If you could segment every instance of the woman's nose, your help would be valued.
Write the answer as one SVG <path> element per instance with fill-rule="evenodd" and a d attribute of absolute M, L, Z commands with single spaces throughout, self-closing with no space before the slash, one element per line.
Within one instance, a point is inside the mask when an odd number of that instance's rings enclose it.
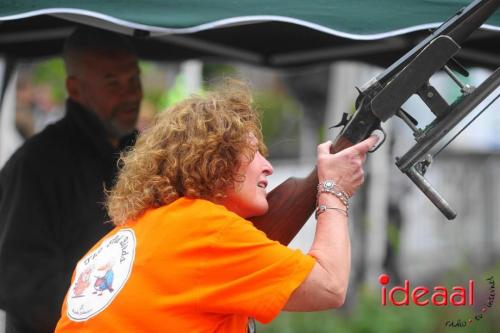
<path fill-rule="evenodd" d="M 268 160 L 264 158 L 265 163 L 264 168 L 264 172 L 266 175 L 270 175 L 273 174 L 273 168 L 271 164 Z"/>

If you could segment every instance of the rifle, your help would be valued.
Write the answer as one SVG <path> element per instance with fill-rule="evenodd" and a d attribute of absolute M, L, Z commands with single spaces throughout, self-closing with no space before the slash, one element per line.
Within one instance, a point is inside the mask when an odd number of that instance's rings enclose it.
<path fill-rule="evenodd" d="M 467 72 L 454 58 L 466 38 L 482 25 L 500 4 L 500 0 L 477 0 L 459 11 L 408 52 L 379 75 L 371 79 L 359 89 L 355 113 L 350 117 L 345 114 L 338 126 L 344 126 L 332 145 L 331 152 L 333 154 L 362 141 L 368 137 L 375 131 L 382 131 L 384 135 L 382 142 L 378 146 L 386 139 L 381 124 L 393 116 L 401 118 L 413 131 L 416 143 L 403 157 L 395 159 L 397 167 L 410 178 L 448 219 L 452 219 L 457 215 L 452 208 L 424 177 L 425 172 L 432 160 L 427 153 L 436 144 L 500 84 L 500 68 L 479 86 L 475 88 L 462 84 L 452 69 L 466 76 Z M 266 233 L 268 237 L 287 245 L 299 231 L 315 209 L 317 179 L 317 170 L 315 169 L 305 178 L 289 178 L 268 194 L 269 210 L 265 215 L 251 219 L 255 226 Z M 417 122 L 400 107 L 414 93 L 423 100 L 436 118 L 424 129 L 416 128 Z M 461 89 L 462 95 L 450 105 L 429 82 L 430 77 L 442 68 Z"/>

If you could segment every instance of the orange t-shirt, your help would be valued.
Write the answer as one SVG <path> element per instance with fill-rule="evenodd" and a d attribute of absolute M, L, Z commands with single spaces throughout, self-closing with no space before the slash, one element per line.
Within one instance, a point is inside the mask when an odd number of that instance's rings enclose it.
<path fill-rule="evenodd" d="M 168 332 L 246 332 L 248 317 L 252 317 L 266 324 L 277 316 L 286 303 L 290 295 L 305 279 L 315 264 L 314 258 L 270 240 L 250 222 L 229 211 L 224 207 L 205 200 L 181 198 L 170 204 L 147 212 L 137 220 L 115 229 L 94 246 L 79 262 L 73 275 L 73 279 L 62 308 L 62 316 L 55 332 L 126 332 L 133 331 Z"/>

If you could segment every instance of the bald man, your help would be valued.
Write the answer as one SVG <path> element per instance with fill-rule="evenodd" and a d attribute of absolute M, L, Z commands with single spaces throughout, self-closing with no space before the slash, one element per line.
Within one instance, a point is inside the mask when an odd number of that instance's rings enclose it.
<path fill-rule="evenodd" d="M 102 204 L 104 200 L 104 188 L 111 187 L 116 171 L 116 164 L 120 151 L 133 143 L 142 93 L 137 57 L 129 40 L 119 35 L 97 29 L 80 27 L 66 41 L 63 54 L 67 74 L 66 87 L 69 96 L 66 105 L 66 116 L 26 142 L 10 159 L 0 173 L 0 307 L 7 312 L 7 332 L 52 332 L 59 317 L 61 305 L 77 260 L 112 227 Z"/>

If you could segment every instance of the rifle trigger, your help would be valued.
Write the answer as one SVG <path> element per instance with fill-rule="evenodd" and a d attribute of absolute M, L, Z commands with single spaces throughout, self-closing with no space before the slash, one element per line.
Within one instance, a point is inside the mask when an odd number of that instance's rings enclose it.
<path fill-rule="evenodd" d="M 371 135 L 375 135 L 379 137 L 379 138 L 382 137 L 382 140 L 379 139 L 379 140 L 375 146 L 367 152 L 372 153 L 379 149 L 380 146 L 385 142 L 387 134 L 386 133 L 381 126 L 377 128 L 371 133 Z M 380 135 L 376 132 L 380 132 L 383 134 L 381 135 Z"/>
<path fill-rule="evenodd" d="M 339 123 L 328 128 L 330 129 L 339 127 L 347 125 L 347 124 L 349 120 L 348 115 L 347 113 L 343 113 L 342 116 L 342 118 Z"/>

